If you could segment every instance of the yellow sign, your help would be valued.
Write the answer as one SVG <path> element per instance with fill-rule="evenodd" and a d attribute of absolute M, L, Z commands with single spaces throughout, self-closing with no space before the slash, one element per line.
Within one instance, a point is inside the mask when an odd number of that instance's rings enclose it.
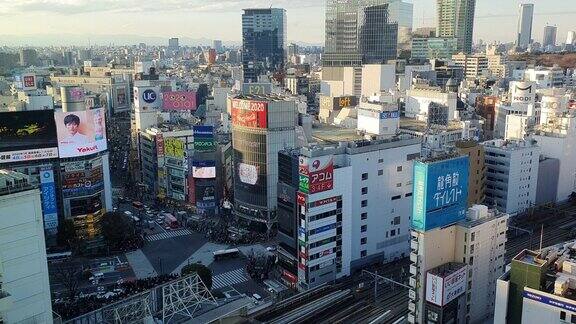
<path fill-rule="evenodd" d="M 176 138 L 165 138 L 164 141 L 164 151 L 166 156 L 168 156 L 178 158 L 184 158 L 185 156 L 185 147 L 184 143 L 180 140 Z"/>

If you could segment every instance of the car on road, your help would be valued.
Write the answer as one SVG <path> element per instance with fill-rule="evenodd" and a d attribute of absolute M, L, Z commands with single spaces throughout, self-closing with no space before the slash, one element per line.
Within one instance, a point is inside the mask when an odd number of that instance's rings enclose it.
<path fill-rule="evenodd" d="M 262 297 L 258 294 L 255 293 L 251 296 L 257 301 L 263 300 L 262 299 Z"/>
<path fill-rule="evenodd" d="M 273 252 L 277 250 L 276 247 L 270 246 L 265 249 L 269 252 Z"/>

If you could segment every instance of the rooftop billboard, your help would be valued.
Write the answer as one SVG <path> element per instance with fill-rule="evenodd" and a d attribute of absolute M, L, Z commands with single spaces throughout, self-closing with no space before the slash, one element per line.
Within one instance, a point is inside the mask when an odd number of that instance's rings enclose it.
<path fill-rule="evenodd" d="M 48 110 L 46 111 L 33 111 L 11 112 L 0 113 L 0 163 L 36 160 L 41 159 L 54 158 L 58 157 L 56 127 L 54 120 L 54 110 Z"/>
<path fill-rule="evenodd" d="M 180 91 L 170 91 L 162 93 L 162 109 L 170 111 L 191 111 L 196 110 L 197 106 L 196 99 L 196 92 Z"/>
<path fill-rule="evenodd" d="M 233 99 L 231 112 L 232 118 L 232 123 L 234 126 L 238 126 L 256 128 L 267 128 L 267 116 L 268 104 L 267 102 L 248 100 L 237 99 Z"/>
<path fill-rule="evenodd" d="M 106 129 L 105 118 L 105 112 L 103 108 L 83 111 L 65 112 L 60 111 L 54 113 L 54 118 L 56 122 L 58 141 L 58 150 L 61 158 L 67 158 L 84 156 L 100 152 L 107 149 Z"/>
<path fill-rule="evenodd" d="M 459 221 L 465 218 L 467 207 L 468 185 L 468 174 L 469 164 L 467 155 L 455 158 L 432 162 L 424 162 L 416 161 L 414 167 L 413 196 L 412 228 L 421 231 L 427 231 L 436 228 L 442 227 Z"/>

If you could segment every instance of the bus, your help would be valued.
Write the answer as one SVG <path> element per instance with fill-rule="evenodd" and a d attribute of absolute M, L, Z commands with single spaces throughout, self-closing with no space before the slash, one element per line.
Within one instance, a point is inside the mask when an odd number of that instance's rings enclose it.
<path fill-rule="evenodd" d="M 165 226 L 169 227 L 173 229 L 178 228 L 179 226 L 177 219 L 171 214 L 169 213 L 165 213 L 164 216 L 164 222 Z"/>
<path fill-rule="evenodd" d="M 226 259 L 230 259 L 239 257 L 240 253 L 240 252 L 237 248 L 233 248 L 233 249 L 222 250 L 214 251 L 213 253 L 214 261 L 217 261 Z"/>
<path fill-rule="evenodd" d="M 72 252 L 64 252 L 60 253 L 55 253 L 47 254 L 47 259 L 48 263 L 56 263 L 66 261 L 70 259 L 72 254 Z"/>

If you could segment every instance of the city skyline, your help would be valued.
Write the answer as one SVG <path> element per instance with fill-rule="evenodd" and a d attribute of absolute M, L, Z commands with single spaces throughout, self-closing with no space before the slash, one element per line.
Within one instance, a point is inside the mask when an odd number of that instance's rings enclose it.
<path fill-rule="evenodd" d="M 4 16 L 0 23 L 0 41 L 7 45 L 72 45 L 103 44 L 128 42 L 135 43 L 137 39 L 154 44 L 163 44 L 168 41 L 163 38 L 180 37 L 183 45 L 209 44 L 211 39 L 221 39 L 225 42 L 237 45 L 241 40 L 241 9 L 255 7 L 278 7 L 287 9 L 288 41 L 323 45 L 324 35 L 325 0 L 279 0 L 273 1 L 249 0 L 243 1 L 225 0 L 207 4 L 203 1 L 166 0 L 162 1 L 104 0 L 96 3 L 85 0 L 26 0 L 15 2 L 0 1 L 0 15 Z M 527 2 L 516 0 L 503 3 L 494 0 L 484 0 L 477 3 L 474 31 L 474 40 L 509 42 L 515 42 L 519 4 Z M 558 39 L 564 39 L 568 32 L 576 29 L 576 23 L 570 20 L 570 14 L 576 13 L 568 2 L 560 0 L 536 1 L 533 33 L 534 40 L 541 43 L 545 24 L 554 22 L 558 27 Z M 436 25 L 436 0 L 413 0 L 414 8 L 414 28 Z M 495 34 L 491 28 L 495 25 L 508 32 Z M 82 37 L 91 37 L 81 44 Z M 43 43 L 36 44 L 37 39 Z"/>

